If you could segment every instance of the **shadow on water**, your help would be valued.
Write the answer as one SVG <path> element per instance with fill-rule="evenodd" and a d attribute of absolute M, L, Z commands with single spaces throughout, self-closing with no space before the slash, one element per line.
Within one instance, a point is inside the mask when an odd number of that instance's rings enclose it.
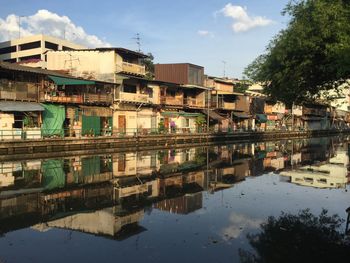
<path fill-rule="evenodd" d="M 254 253 L 246 250 L 240 249 L 240 257 L 241 263 L 256 263 L 305 262 L 350 262 L 350 237 L 344 234 L 344 232 L 341 228 L 344 221 L 338 214 L 329 215 L 327 210 L 323 209 L 321 213 L 317 216 L 311 213 L 309 209 L 299 211 L 299 214 L 283 213 L 278 217 L 270 216 L 267 221 L 261 224 L 261 232 L 256 234 L 248 234 L 247 238 L 254 251 Z"/>

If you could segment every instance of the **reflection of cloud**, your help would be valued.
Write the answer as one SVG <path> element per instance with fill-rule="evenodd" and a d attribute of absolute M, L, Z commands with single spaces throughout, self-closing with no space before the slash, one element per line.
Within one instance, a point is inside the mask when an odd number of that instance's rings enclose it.
<path fill-rule="evenodd" d="M 198 30 L 197 33 L 199 36 L 206 37 L 212 37 L 213 39 L 214 35 L 212 32 L 205 30 Z"/>
<path fill-rule="evenodd" d="M 231 224 L 227 227 L 223 229 L 221 234 L 224 240 L 228 240 L 234 238 L 238 238 L 243 230 L 246 229 L 256 229 L 260 227 L 260 225 L 263 221 L 264 220 L 257 219 L 253 219 L 246 216 L 247 215 L 231 213 L 229 220 Z"/>
<path fill-rule="evenodd" d="M 234 32 L 242 32 L 247 31 L 256 27 L 261 27 L 269 25 L 273 23 L 273 21 L 269 19 L 265 18 L 261 16 L 249 16 L 247 12 L 246 7 L 232 5 L 231 3 L 228 3 L 224 8 L 217 12 L 217 13 L 221 13 L 226 17 L 231 17 L 233 20 L 232 28 Z"/>
<path fill-rule="evenodd" d="M 45 10 L 39 10 L 33 15 L 19 18 L 18 15 L 12 14 L 8 15 L 5 19 L 0 18 L 0 41 L 4 41 L 16 38 L 19 36 L 19 19 L 21 24 L 20 33 L 22 37 L 37 34 L 44 34 L 60 38 L 65 38 L 70 41 L 90 47 L 110 46 L 110 44 L 100 39 L 96 36 L 87 34 L 83 28 L 75 24 L 66 16 L 59 16 L 58 14 Z"/>

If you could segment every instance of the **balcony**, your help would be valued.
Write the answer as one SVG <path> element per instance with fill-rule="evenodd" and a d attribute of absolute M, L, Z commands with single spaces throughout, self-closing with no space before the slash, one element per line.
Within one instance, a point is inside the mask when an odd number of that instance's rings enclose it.
<path fill-rule="evenodd" d="M 40 94 L 40 101 L 50 102 L 57 103 L 71 103 L 84 104 L 82 103 L 91 104 L 112 104 L 113 100 L 112 95 L 92 94 L 84 93 L 86 94 L 76 95 L 66 95 L 60 94 L 57 96 L 53 96 L 49 94 L 41 93 Z"/>
<path fill-rule="evenodd" d="M 184 106 L 198 108 L 204 108 L 205 106 L 204 101 L 202 100 L 198 100 L 195 98 L 184 98 Z"/>
<path fill-rule="evenodd" d="M 118 99 L 120 101 L 130 102 L 139 103 L 150 103 L 150 99 L 148 94 L 141 94 L 131 93 L 123 92 L 119 92 Z"/>
<path fill-rule="evenodd" d="M 160 99 L 161 104 L 177 106 L 183 106 L 183 98 L 173 97 L 167 97 L 169 96 L 165 97 L 163 95 Z"/>
<path fill-rule="evenodd" d="M 145 67 L 140 65 L 126 62 L 122 62 L 121 67 L 120 69 L 120 66 L 117 66 L 118 71 L 121 72 L 128 74 L 139 75 L 144 76 L 146 74 Z"/>
<path fill-rule="evenodd" d="M 4 100 L 25 101 L 37 101 L 38 97 L 37 88 L 36 84 L 23 82 L 17 82 L 4 80 L 0 80 L 0 99 Z"/>
<path fill-rule="evenodd" d="M 212 107 L 220 109 L 229 110 L 235 110 L 236 108 L 236 106 L 234 102 L 226 102 L 222 100 L 217 101 L 219 102 L 215 101 L 212 101 Z"/>

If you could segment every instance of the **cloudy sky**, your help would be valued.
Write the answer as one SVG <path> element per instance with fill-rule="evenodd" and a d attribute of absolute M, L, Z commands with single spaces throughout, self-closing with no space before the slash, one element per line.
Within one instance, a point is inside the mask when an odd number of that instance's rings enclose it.
<path fill-rule="evenodd" d="M 80 0 L 61 1 L 57 0 L 0 0 L 0 42 L 19 36 L 19 19 L 21 23 L 21 36 L 42 33 L 68 39 L 90 47 L 107 46 L 113 46 L 124 47 L 136 50 L 137 46 L 134 38 L 138 32 L 141 38 L 141 50 L 146 53 L 151 52 L 155 57 L 155 63 L 162 63 L 188 62 L 204 66 L 207 74 L 211 75 L 222 76 L 225 62 L 226 66 L 226 75 L 233 77 L 241 77 L 243 69 L 258 55 L 262 53 L 271 38 L 286 26 L 287 18 L 280 15 L 288 0 L 171 0 L 106 0 L 102 1 Z"/>

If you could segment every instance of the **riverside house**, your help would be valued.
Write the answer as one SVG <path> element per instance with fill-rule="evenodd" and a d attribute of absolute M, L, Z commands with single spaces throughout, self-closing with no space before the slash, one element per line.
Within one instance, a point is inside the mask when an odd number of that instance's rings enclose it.
<path fill-rule="evenodd" d="M 4 62 L 0 62 L 0 117 L 1 133 L 2 139 L 36 139 L 44 137 L 63 136 L 87 136 L 106 135 L 111 134 L 111 124 L 112 112 L 111 108 L 113 101 L 114 84 L 99 81 L 82 79 L 73 77 L 53 71 L 17 65 Z"/>

